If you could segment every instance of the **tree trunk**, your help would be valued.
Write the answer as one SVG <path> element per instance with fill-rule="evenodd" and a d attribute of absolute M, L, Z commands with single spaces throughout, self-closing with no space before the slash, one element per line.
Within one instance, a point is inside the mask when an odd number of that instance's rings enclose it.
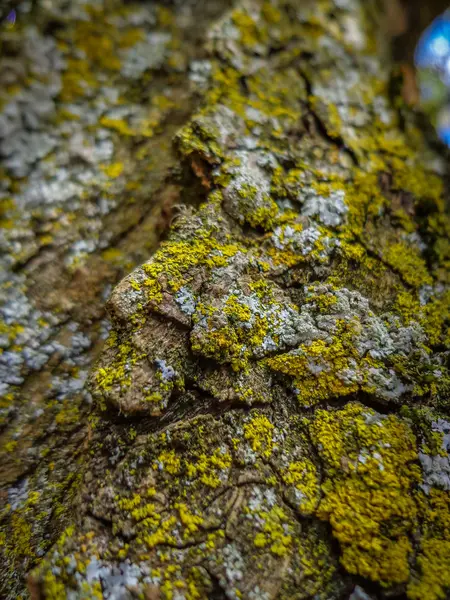
<path fill-rule="evenodd" d="M 15 307 L 23 294 L 36 312 L 4 327 L 9 371 L 16 355 L 24 358 L 8 390 L 3 439 L 6 458 L 0 469 L 8 500 L 4 510 L 1 541 L 6 598 L 19 596 L 26 572 L 32 598 L 257 599 L 402 598 L 436 600 L 446 598 L 450 587 L 450 512 L 448 325 L 448 270 L 447 161 L 422 116 L 402 102 L 400 78 L 391 67 L 380 3 L 364 0 L 244 0 L 228 10 L 224 2 L 166 7 L 151 4 L 119 11 L 113 2 L 83 21 L 80 15 L 46 15 L 46 38 L 29 30 L 15 60 L 46 50 L 41 94 L 50 93 L 48 113 L 21 126 L 22 146 L 5 133 L 2 142 L 7 190 L 16 199 L 4 208 L 28 207 L 5 235 L 11 246 L 19 244 L 10 266 Z M 115 287 L 108 305 L 113 328 L 88 381 L 92 397 L 79 389 L 104 335 L 102 304 L 106 286 L 155 249 L 164 221 L 173 220 L 169 234 L 150 258 Z M 24 75 L 21 102 L 27 109 L 36 92 Z M 47 330 L 36 356 L 27 351 L 39 328 Z M 48 202 L 40 203 L 29 192 L 40 181 Z M 66 225 L 60 214 L 74 214 Z"/>

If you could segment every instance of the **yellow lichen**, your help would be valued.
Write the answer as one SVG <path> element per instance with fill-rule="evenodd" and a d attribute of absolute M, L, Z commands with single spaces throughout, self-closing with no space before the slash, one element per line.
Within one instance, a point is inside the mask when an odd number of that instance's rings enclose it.
<path fill-rule="evenodd" d="M 232 19 L 234 24 L 238 29 L 240 33 L 240 40 L 243 46 L 253 47 L 262 41 L 267 37 L 267 32 L 263 30 L 259 24 L 255 23 L 254 19 L 246 12 L 241 10 L 235 10 L 232 14 Z"/>
<path fill-rule="evenodd" d="M 109 165 L 102 167 L 102 169 L 107 176 L 112 179 L 114 179 L 118 177 L 122 174 L 124 169 L 124 165 L 119 162 L 115 162 L 117 163 L 112 163 Z"/>
<path fill-rule="evenodd" d="M 290 486 L 294 486 L 299 493 L 298 508 L 302 514 L 312 514 L 317 506 L 319 495 L 318 475 L 316 467 L 312 461 L 307 459 L 290 463 L 288 467 L 282 470 L 281 477 L 285 484 Z"/>
<path fill-rule="evenodd" d="M 154 469 L 160 468 L 160 466 L 170 474 L 173 475 L 178 474 L 180 471 L 181 462 L 179 457 L 178 457 L 173 449 L 169 451 L 163 451 L 158 457 L 157 461 L 154 465 Z"/>
<path fill-rule="evenodd" d="M 335 537 L 339 540 L 342 550 L 341 562 L 348 571 L 377 581 L 386 586 L 407 581 L 409 576 L 409 558 L 413 548 L 408 537 L 417 525 L 417 508 L 412 495 L 414 487 L 420 479 L 420 473 L 416 464 L 417 454 L 415 438 L 408 425 L 393 414 L 385 418 L 376 417 L 373 411 L 358 404 L 348 404 L 343 410 L 335 412 L 320 410 L 311 424 L 310 431 L 326 469 L 326 477 L 322 488 L 324 496 L 316 512 L 320 518 L 329 520 Z"/>
<path fill-rule="evenodd" d="M 212 488 L 216 488 L 221 484 L 220 473 L 226 471 L 230 468 L 232 460 L 230 454 L 219 449 L 215 449 L 210 455 L 202 453 L 196 458 L 195 462 L 189 462 L 187 465 L 187 472 L 189 477 L 196 478 L 205 485 Z"/>
<path fill-rule="evenodd" d="M 98 368 L 95 374 L 95 379 L 99 390 L 106 392 L 111 391 L 114 386 L 127 387 L 131 385 L 131 369 L 133 365 L 145 356 L 145 354 L 138 354 L 133 346 L 128 342 L 118 344 L 117 339 L 117 334 L 113 331 L 108 339 L 107 343 L 110 347 L 115 349 L 116 353 L 110 365 Z"/>
<path fill-rule="evenodd" d="M 151 262 L 144 264 L 142 268 L 148 276 L 143 285 L 147 287 L 148 299 L 157 305 L 162 299 L 162 288 L 160 280 L 163 275 L 171 291 L 176 292 L 191 280 L 191 269 L 197 266 L 212 268 L 216 266 L 223 266 L 227 263 L 227 259 L 233 256 L 240 251 L 245 253 L 245 249 L 235 244 L 222 244 L 215 240 L 211 231 L 199 229 L 195 238 L 188 241 L 181 240 L 163 243 L 153 258 Z"/>
<path fill-rule="evenodd" d="M 450 493 L 444 490 L 432 489 L 428 497 L 421 495 L 420 500 L 422 535 L 417 562 L 417 571 L 413 575 L 407 589 L 407 596 L 413 600 L 444 600 L 447 596 L 447 591 L 450 586 Z"/>
<path fill-rule="evenodd" d="M 272 553 L 278 556 L 285 556 L 291 549 L 293 542 L 293 537 L 290 528 L 287 516 L 281 507 L 275 506 L 269 511 L 258 511 L 258 517 L 263 521 L 262 530 L 255 535 L 253 542 L 256 548 L 268 548 Z"/>
<path fill-rule="evenodd" d="M 244 426 L 244 438 L 250 442 L 252 450 L 256 452 L 265 458 L 270 458 L 273 451 L 274 443 L 273 437 L 274 431 L 274 426 L 264 414 L 256 413 Z"/>
<path fill-rule="evenodd" d="M 425 262 L 418 252 L 418 251 L 402 242 L 389 245 L 384 254 L 384 258 L 388 264 L 401 274 L 406 283 L 416 288 L 426 285 L 432 284 L 432 279 L 429 273 Z"/>
<path fill-rule="evenodd" d="M 355 320 L 349 323 L 338 322 L 338 330 L 331 343 L 319 339 L 308 344 L 301 345 L 299 349 L 288 353 L 269 358 L 265 362 L 274 371 L 285 374 L 291 377 L 299 400 L 302 405 L 309 406 L 330 398 L 345 396 L 355 392 L 360 388 L 370 390 L 364 379 L 360 382 L 347 381 L 345 374 L 350 367 L 350 362 L 358 364 L 361 374 L 372 367 L 378 366 L 376 362 L 368 356 L 361 358 L 356 350 L 354 339 L 360 326 L 359 321 Z M 330 301 L 325 298 L 325 302 L 330 306 Z M 318 300 L 313 296 L 313 302 Z M 310 368 L 314 365 L 319 368 Z"/>
<path fill-rule="evenodd" d="M 104 116 L 99 121 L 100 125 L 104 127 L 118 132 L 119 134 L 127 136 L 131 136 L 136 133 L 131 129 L 126 121 L 119 119 L 114 119 Z"/>

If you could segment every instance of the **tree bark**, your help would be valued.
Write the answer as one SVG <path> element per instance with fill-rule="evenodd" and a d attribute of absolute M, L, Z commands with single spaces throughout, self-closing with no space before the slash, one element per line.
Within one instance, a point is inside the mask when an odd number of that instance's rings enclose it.
<path fill-rule="evenodd" d="M 108 43 L 97 41 L 96 16 L 74 24 L 69 44 L 78 45 L 101 73 L 138 105 L 121 119 L 118 105 L 97 115 L 94 127 L 113 132 L 114 153 L 104 162 L 91 157 L 90 169 L 107 174 L 100 194 L 116 194 L 119 207 L 89 221 L 78 216 L 77 241 L 93 221 L 97 230 L 91 253 L 79 276 L 56 283 L 64 272 L 59 264 L 83 245 L 63 236 L 59 252 L 43 243 L 20 258 L 18 272 L 37 278 L 26 294 L 45 303 L 57 291 L 50 313 L 64 298 L 68 331 L 78 321 L 91 333 L 93 320 L 100 320 L 102 288 L 141 259 L 149 228 L 156 247 L 155 223 L 163 208 L 150 213 L 145 200 L 151 193 L 154 205 L 181 203 L 168 235 L 149 260 L 122 280 L 108 300 L 112 329 L 89 379 L 92 408 L 81 400 L 56 408 L 43 393 L 45 425 L 56 422 L 38 456 L 20 462 L 28 447 L 37 448 L 39 427 L 29 425 L 30 443 L 24 434 L 33 417 L 23 391 L 44 385 L 45 377 L 26 377 L 16 386 L 27 416 L 8 411 L 4 439 L 11 458 L 1 475 L 10 491 L 3 515 L 3 559 L 7 597 L 16 597 L 29 570 L 28 585 L 33 598 L 257 599 L 368 598 L 401 597 L 436 600 L 448 597 L 450 582 L 448 309 L 449 234 L 446 156 L 419 112 L 406 106 L 401 97 L 401 81 L 391 65 L 380 3 L 360 0 L 322 0 L 318 2 L 244 0 L 229 10 L 220 2 L 205 15 L 195 4 L 155 10 L 161 33 L 151 39 L 154 61 L 159 50 L 162 58 L 133 80 L 130 71 L 139 61 L 120 51 L 118 63 Z M 103 80 L 89 70 L 73 81 L 73 69 L 87 66 L 72 62 L 54 96 L 67 126 L 70 111 L 108 95 Z M 119 14 L 100 15 L 119 48 L 135 48 L 142 36 L 129 28 L 134 12 Z M 105 277 L 103 249 L 120 247 L 128 258 Z M 18 177 L 32 177 L 34 165 L 23 175 L 11 149 L 6 166 Z M 93 130 L 80 113 L 82 132 Z M 84 364 L 87 369 L 97 351 L 90 350 Z M 67 324 L 52 323 L 59 336 Z M 86 162 L 84 143 L 75 148 Z M 92 303 L 83 296 L 96 286 Z M 146 101 L 155 111 L 141 115 Z M 61 376 L 45 363 L 51 378 Z M 91 303 L 96 316 L 85 318 Z M 96 90 L 90 97 L 85 82 Z"/>

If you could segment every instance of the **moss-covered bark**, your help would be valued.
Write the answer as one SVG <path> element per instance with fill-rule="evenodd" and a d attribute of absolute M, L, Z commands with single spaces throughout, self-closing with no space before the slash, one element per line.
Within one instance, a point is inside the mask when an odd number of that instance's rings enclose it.
<path fill-rule="evenodd" d="M 181 194 L 206 199 L 199 208 L 180 211 L 168 237 L 150 259 L 116 286 L 109 303 L 113 328 L 89 380 L 94 403 L 79 467 L 69 525 L 29 577 L 29 588 L 37 598 L 252 599 L 405 597 L 412 599 L 446 599 L 450 585 L 449 441 L 448 310 L 449 223 L 446 208 L 446 165 L 441 148 L 425 134 L 421 116 L 409 110 L 395 93 L 399 85 L 389 63 L 377 3 L 358 0 L 323 0 L 315 2 L 245 0 L 223 15 L 205 34 L 206 55 L 189 66 L 201 104 L 173 138 L 179 161 L 196 177 L 180 182 Z M 20 542 L 33 534 L 27 506 L 40 497 L 29 497 L 17 510 L 9 507 L 5 557 L 25 555 Z M 108 120 L 102 126 L 123 130 L 124 125 Z M 120 170 L 114 161 L 109 175 Z"/>

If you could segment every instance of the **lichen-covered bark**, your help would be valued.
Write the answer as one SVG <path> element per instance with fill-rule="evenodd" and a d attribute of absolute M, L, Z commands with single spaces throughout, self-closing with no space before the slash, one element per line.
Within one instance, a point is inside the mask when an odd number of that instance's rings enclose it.
<path fill-rule="evenodd" d="M 94 401 L 76 475 L 83 473 L 70 489 L 75 499 L 67 528 L 29 576 L 29 587 L 36 598 L 253 599 L 406 597 L 412 599 L 446 599 L 450 585 L 450 446 L 448 352 L 448 217 L 446 213 L 446 165 L 440 148 L 424 135 L 425 125 L 396 95 L 399 84 L 389 64 L 377 3 L 358 0 L 321 0 L 317 2 L 243 0 L 209 27 L 205 35 L 205 57 L 189 67 L 202 101 L 194 115 L 177 128 L 174 143 L 180 162 L 194 174 L 179 182 L 181 197 L 202 196 L 200 208 L 180 210 L 169 235 L 149 261 L 133 271 L 114 289 L 109 304 L 113 327 L 89 382 Z M 18 541 L 33 536 L 30 506 L 41 506 L 41 497 L 28 494 L 18 507 L 7 506 L 9 535 L 2 540 L 10 574 L 25 553 Z M 104 116 L 102 126 L 120 132 L 136 126 Z M 108 173 L 131 181 L 117 160 L 106 167 Z M 142 174 L 143 165 L 134 154 L 128 158 L 134 173 Z M 163 96 L 185 88 L 168 80 Z"/>
<path fill-rule="evenodd" d="M 223 11 L 227 2 L 208 2 L 207 8 L 188 3 L 178 12 L 166 3 L 126 4 L 119 2 L 37 2 L 32 14 L 25 12 L 27 2 L 15 3 L 18 10 L 15 28 L 0 22 L 0 523 L 0 597 L 18 598 L 25 585 L 26 572 L 38 562 L 64 529 L 66 514 L 81 478 L 88 451 L 88 416 L 92 400 L 84 385 L 87 373 L 111 327 L 103 309 L 113 285 L 152 252 L 171 219 L 174 204 L 196 201 L 197 185 L 181 187 L 190 172 L 181 170 L 171 140 L 195 105 L 197 84 L 191 79 L 205 52 L 198 42 L 209 22 Z"/>

